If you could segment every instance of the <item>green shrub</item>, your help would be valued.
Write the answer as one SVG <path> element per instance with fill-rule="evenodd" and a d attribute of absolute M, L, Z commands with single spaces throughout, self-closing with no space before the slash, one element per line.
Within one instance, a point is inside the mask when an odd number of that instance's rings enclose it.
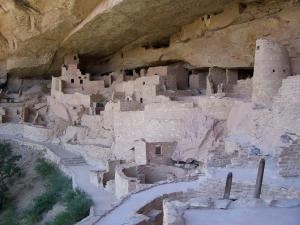
<path fill-rule="evenodd" d="M 89 210 L 92 204 L 92 201 L 88 198 L 87 197 L 85 193 L 79 190 L 74 191 L 70 190 L 64 194 L 63 200 L 65 203 L 67 207 L 66 211 L 56 216 L 56 217 L 51 225 L 71 225 L 81 220 L 87 216 L 89 215 Z"/>
<path fill-rule="evenodd" d="M 34 199 L 33 202 L 34 202 L 33 211 L 40 215 L 41 214 L 48 211 L 57 203 L 59 195 L 59 193 L 51 192 L 46 192 L 42 194 Z"/>
<path fill-rule="evenodd" d="M 62 197 L 62 201 L 64 202 L 68 202 L 72 201 L 72 198 L 73 200 L 76 194 L 76 192 L 72 189 L 71 189 L 65 192 L 64 193 Z"/>
<path fill-rule="evenodd" d="M 34 225 L 38 223 L 42 218 L 43 213 L 44 213 L 52 209 L 52 208 L 56 203 L 60 202 L 66 206 L 66 211 L 59 214 L 55 218 L 51 225 L 71 225 L 87 216 L 88 216 L 92 201 L 88 198 L 84 192 L 78 190 L 74 191 L 72 188 L 71 180 L 66 177 L 62 173 L 55 165 L 50 163 L 43 160 L 39 160 L 36 169 L 39 175 L 43 178 L 44 184 L 46 191 L 42 194 L 33 200 L 33 205 L 30 210 L 26 211 L 23 217 L 26 225 Z"/>
<path fill-rule="evenodd" d="M 37 214 L 33 209 L 28 209 L 30 210 L 25 211 L 23 215 L 22 216 L 22 220 L 24 224 L 25 225 L 36 225 L 41 219 L 42 218 L 41 215 Z"/>
<path fill-rule="evenodd" d="M 0 218 L 0 225 L 18 225 L 18 219 L 16 215 L 17 215 L 16 210 L 15 212 L 15 207 L 10 205 L 10 206 L 7 207 L 1 215 Z"/>
<path fill-rule="evenodd" d="M 51 175 L 58 173 L 59 173 L 59 171 L 56 166 L 51 163 L 48 162 L 42 159 L 39 159 L 37 164 L 35 168 L 35 169 L 42 178 L 46 178 Z"/>
<path fill-rule="evenodd" d="M 15 155 L 12 150 L 10 143 L 0 142 L 0 209 L 1 209 L 5 202 L 6 196 L 9 191 L 9 187 L 8 183 L 10 179 L 16 176 L 20 176 L 21 174 L 21 169 L 17 164 L 19 160 L 20 160 L 22 156 L 20 155 Z"/>
<path fill-rule="evenodd" d="M 53 192 L 56 193 L 62 193 L 68 190 L 68 189 L 72 189 L 72 184 L 71 180 L 66 177 L 54 164 L 47 162 L 44 160 L 39 160 L 37 166 L 36 165 L 36 170 L 41 177 L 42 177 L 44 181 L 44 185 L 47 191 Z"/>
<path fill-rule="evenodd" d="M 92 201 L 88 198 L 84 192 L 77 190 L 71 200 L 67 202 L 67 208 L 68 212 L 72 215 L 76 222 L 80 220 L 89 215 L 89 210 L 92 204 Z"/>
<path fill-rule="evenodd" d="M 56 173 L 58 174 L 54 174 L 50 176 L 49 176 L 45 183 L 45 186 L 47 190 L 52 192 L 59 193 L 62 195 L 69 190 L 72 190 L 72 184 L 71 180 L 67 178 L 67 177 L 60 173 Z"/>
<path fill-rule="evenodd" d="M 55 217 L 55 218 L 51 225 L 73 225 L 76 221 L 75 222 L 73 215 L 72 217 L 71 213 L 67 212 L 63 212 L 59 214 Z"/>

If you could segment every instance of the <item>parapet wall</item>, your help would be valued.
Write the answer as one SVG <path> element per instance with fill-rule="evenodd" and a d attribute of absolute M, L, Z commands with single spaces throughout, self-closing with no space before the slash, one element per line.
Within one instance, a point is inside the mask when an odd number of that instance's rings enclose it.
<path fill-rule="evenodd" d="M 1 135 L 18 136 L 22 137 L 38 142 L 45 142 L 50 141 L 53 137 L 53 130 L 46 127 L 38 126 L 34 126 L 27 124 L 23 124 L 5 123 L 0 126 L 0 133 Z"/>
<path fill-rule="evenodd" d="M 45 127 L 36 126 L 28 125 L 25 124 L 24 127 L 24 131 L 23 135 L 25 139 L 26 138 L 30 139 L 34 141 L 41 142 L 45 142 L 49 141 L 53 138 L 53 134 L 54 134 L 53 130 Z"/>
<path fill-rule="evenodd" d="M 261 209 L 278 207 L 283 208 L 297 207 L 297 201 L 290 199 L 299 197 L 300 190 L 289 190 L 290 193 L 279 187 L 263 186 L 262 195 L 261 199 L 253 199 L 254 185 L 243 183 L 233 183 L 231 191 L 231 199 L 236 199 L 235 201 L 222 199 L 224 187 L 220 182 L 211 181 L 201 184 L 201 190 L 190 192 L 169 196 L 163 200 L 163 225 L 185 225 L 184 214 L 186 210 L 194 209 L 201 210 L 213 209 L 220 210 L 228 210 L 236 208 L 243 208 L 245 211 L 248 208 L 261 208 Z"/>

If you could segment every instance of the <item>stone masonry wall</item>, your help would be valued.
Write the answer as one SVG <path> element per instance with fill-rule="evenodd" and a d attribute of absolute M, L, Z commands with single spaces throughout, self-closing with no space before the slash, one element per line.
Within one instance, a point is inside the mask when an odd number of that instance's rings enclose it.
<path fill-rule="evenodd" d="M 232 88 L 232 90 L 226 95 L 233 98 L 237 98 L 249 101 L 251 100 L 252 90 L 252 79 L 247 79 L 245 80 L 238 80 L 236 86 L 235 84 Z"/>
<path fill-rule="evenodd" d="M 172 164 L 171 158 L 174 151 L 175 151 L 177 143 L 175 142 L 153 142 L 151 143 L 146 143 L 147 158 L 149 163 L 160 164 Z M 160 153 L 156 152 L 157 147 L 158 149 L 159 147 L 161 151 Z"/>
<path fill-rule="evenodd" d="M 283 147 L 282 150 L 279 155 L 278 165 L 279 167 L 279 175 L 283 176 L 284 177 L 296 177 L 300 176 L 300 139 L 296 139 L 289 147 Z"/>
<path fill-rule="evenodd" d="M 278 95 L 276 95 L 273 102 L 273 106 L 274 124 L 295 133 L 300 134 L 300 119 L 299 115 L 300 111 L 300 75 L 295 76 L 290 76 L 283 80 L 281 88 L 279 90 Z"/>

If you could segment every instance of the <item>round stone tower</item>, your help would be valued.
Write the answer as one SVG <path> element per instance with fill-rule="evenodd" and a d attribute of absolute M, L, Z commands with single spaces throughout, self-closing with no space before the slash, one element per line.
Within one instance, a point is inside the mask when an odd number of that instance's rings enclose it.
<path fill-rule="evenodd" d="M 263 39 L 258 39 L 256 43 L 255 59 L 254 68 L 253 84 L 252 101 L 258 105 L 267 106 L 267 107 L 271 106 L 273 97 L 278 91 L 281 86 L 283 79 L 290 75 L 290 67 L 289 56 L 287 50 L 281 45 L 272 41 L 267 40 Z"/>

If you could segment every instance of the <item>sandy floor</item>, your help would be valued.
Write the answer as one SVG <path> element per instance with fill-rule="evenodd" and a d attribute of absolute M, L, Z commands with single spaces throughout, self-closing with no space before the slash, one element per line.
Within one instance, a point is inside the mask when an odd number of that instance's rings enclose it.
<path fill-rule="evenodd" d="M 187 225 L 300 225 L 300 207 L 296 208 L 247 208 L 224 210 L 201 210 L 195 209 L 186 211 L 184 215 L 185 223 Z"/>

